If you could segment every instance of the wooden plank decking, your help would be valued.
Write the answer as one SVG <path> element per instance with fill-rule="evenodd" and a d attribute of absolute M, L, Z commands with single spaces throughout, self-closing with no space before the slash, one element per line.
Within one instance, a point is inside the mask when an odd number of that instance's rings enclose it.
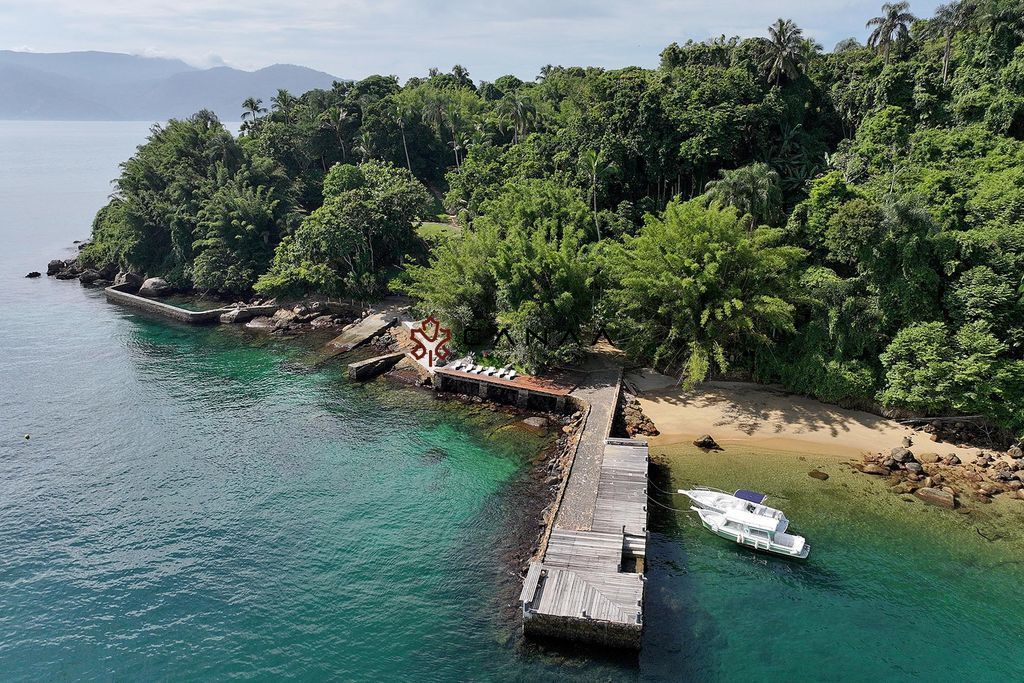
<path fill-rule="evenodd" d="M 647 491 L 648 449 L 645 441 L 607 438 L 619 390 L 617 381 L 613 392 L 598 386 L 588 388 L 588 398 L 601 400 L 602 406 L 591 405 L 591 413 L 601 419 L 587 420 L 565 488 L 573 487 L 576 495 L 563 497 L 541 559 L 530 565 L 520 599 L 526 632 L 607 645 L 639 648 L 642 629 L 643 571 L 622 571 L 627 559 L 631 567 L 643 567 L 647 540 Z"/>

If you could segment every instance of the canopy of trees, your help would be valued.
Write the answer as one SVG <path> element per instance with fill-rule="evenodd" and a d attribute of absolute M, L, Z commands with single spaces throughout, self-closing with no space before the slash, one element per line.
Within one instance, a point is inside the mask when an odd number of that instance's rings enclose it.
<path fill-rule="evenodd" d="M 159 127 L 124 167 L 111 203 L 98 213 L 86 258 L 218 293 L 371 297 L 399 285 L 448 325 L 510 331 L 507 359 L 529 369 L 570 360 L 598 329 L 608 329 L 638 361 L 651 362 L 692 382 L 726 368 L 828 400 L 929 413 L 977 413 L 1008 429 L 1024 432 L 1024 15 L 1019 0 L 962 0 L 940 7 L 933 18 L 916 17 L 906 2 L 888 3 L 866 19 L 866 46 L 850 38 L 827 54 L 794 23 L 781 18 L 758 39 L 720 38 L 665 47 L 657 69 L 547 66 L 532 83 L 510 76 L 475 84 L 462 66 L 402 83 L 379 75 L 295 96 L 283 90 L 268 103 L 250 99 L 240 106 L 241 134 L 234 138 L 207 112 Z M 456 226 L 450 239 L 426 248 L 413 226 L 443 211 Z"/>

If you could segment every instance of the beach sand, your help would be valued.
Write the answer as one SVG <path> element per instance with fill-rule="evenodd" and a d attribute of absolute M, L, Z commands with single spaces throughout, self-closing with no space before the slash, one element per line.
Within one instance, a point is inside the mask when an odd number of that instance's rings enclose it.
<path fill-rule="evenodd" d="M 943 442 L 931 442 L 929 434 L 868 412 L 841 408 L 784 391 L 780 388 L 744 382 L 708 381 L 687 392 L 672 378 L 646 369 L 626 375 L 627 385 L 636 390 L 644 412 L 654 423 L 661 435 L 648 439 L 652 447 L 689 443 L 703 434 L 710 434 L 727 452 L 731 445 L 746 451 L 763 449 L 792 453 L 810 453 L 844 459 L 870 453 L 886 452 L 901 445 L 903 437 L 911 436 L 914 452 L 956 453 L 964 462 L 977 456 L 980 450 Z"/>

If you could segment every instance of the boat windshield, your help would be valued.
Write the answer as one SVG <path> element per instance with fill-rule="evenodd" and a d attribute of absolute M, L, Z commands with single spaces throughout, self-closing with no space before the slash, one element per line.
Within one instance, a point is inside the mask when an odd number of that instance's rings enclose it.
<path fill-rule="evenodd" d="M 741 499 L 748 501 L 755 504 L 762 504 L 767 499 L 767 495 L 756 491 L 739 489 L 739 490 L 735 491 L 734 496 Z"/>

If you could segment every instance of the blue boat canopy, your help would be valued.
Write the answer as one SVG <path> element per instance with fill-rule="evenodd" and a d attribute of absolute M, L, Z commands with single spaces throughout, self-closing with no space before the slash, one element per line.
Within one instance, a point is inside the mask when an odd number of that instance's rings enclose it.
<path fill-rule="evenodd" d="M 734 496 L 741 499 L 757 504 L 761 504 L 769 497 L 765 494 L 749 490 L 740 489 L 740 490 L 735 491 Z"/>

